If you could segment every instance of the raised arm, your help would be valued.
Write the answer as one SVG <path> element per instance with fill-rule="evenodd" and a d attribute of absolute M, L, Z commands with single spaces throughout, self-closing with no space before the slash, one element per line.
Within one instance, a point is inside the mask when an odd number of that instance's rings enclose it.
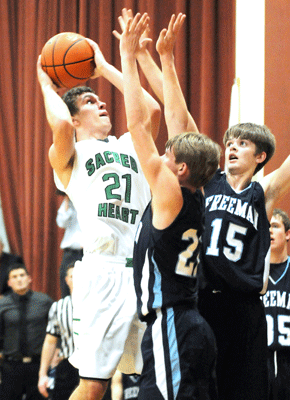
<path fill-rule="evenodd" d="M 176 71 L 174 61 L 174 56 L 173 51 L 177 36 L 185 20 L 185 14 L 179 13 L 178 16 L 172 15 L 167 29 L 163 29 L 160 33 L 158 40 L 156 44 L 156 48 L 160 56 L 163 78 L 163 91 L 165 111 L 165 117 L 168 130 L 168 134 L 169 138 L 187 131 L 198 132 L 197 126 L 188 110 L 180 85 Z"/>
<path fill-rule="evenodd" d="M 125 106 L 128 125 L 128 128 L 132 136 L 134 145 L 143 170 L 152 192 L 153 222 L 154 226 L 159 229 L 163 229 L 169 225 L 175 218 L 182 206 L 183 202 L 181 191 L 177 178 L 161 160 L 151 135 L 151 125 L 148 110 L 142 90 L 137 67 L 136 56 L 136 51 L 140 37 L 148 22 L 148 18 L 147 14 L 136 14 L 133 20 L 129 19 L 122 34 L 120 44 L 121 61 L 124 78 L 124 90 Z"/>
<path fill-rule="evenodd" d="M 96 71 L 94 76 L 97 77 L 102 76 L 106 79 L 113 85 L 122 93 L 124 94 L 123 81 L 123 77 L 122 73 L 113 66 L 106 61 L 103 55 L 98 46 L 93 40 L 87 39 L 87 40 L 93 49 L 95 54 Z M 152 134 L 155 140 L 157 138 L 159 130 L 160 118 L 161 111 L 158 103 L 146 90 L 142 89 L 145 99 L 150 115 L 152 127 Z"/>
<path fill-rule="evenodd" d="M 162 72 L 155 62 L 147 48 L 144 38 L 148 38 L 148 27 L 142 35 L 139 46 L 136 51 L 136 57 L 141 68 L 152 89 L 160 101 L 165 105 L 164 94 L 164 71 L 167 75 L 166 89 L 172 97 L 167 96 L 166 100 L 167 104 L 165 111 L 165 115 L 168 126 L 170 128 L 169 137 L 187 131 L 198 132 L 197 126 L 187 108 L 179 83 L 175 68 L 174 61 L 173 50 L 179 30 L 183 24 L 185 18 L 185 14 L 179 13 L 176 19 L 174 14 L 169 23 L 168 29 L 165 29 L 161 32 L 156 46 L 161 58 L 162 52 Z M 125 25 L 129 18 L 133 18 L 132 10 L 124 8 L 121 15 L 118 19 L 122 32 L 124 29 Z M 117 31 L 113 31 L 114 36 L 120 39 L 120 35 Z M 175 107 L 170 107 L 172 103 Z M 170 97 L 173 100 L 170 103 Z M 174 118 L 176 114 L 178 117 Z M 174 120 L 175 124 L 173 125 Z"/>
<path fill-rule="evenodd" d="M 290 157 L 289 155 L 279 168 L 267 175 L 261 180 L 261 184 L 264 190 L 265 196 L 265 200 L 267 215 L 270 222 L 270 218 L 271 219 L 273 211 L 277 204 L 290 189 Z"/>
<path fill-rule="evenodd" d="M 72 167 L 72 162 L 75 152 L 74 127 L 70 113 L 66 105 L 56 91 L 57 89 L 48 75 L 44 71 L 41 66 L 40 55 L 37 62 L 37 71 L 38 79 L 41 89 L 43 95 L 46 115 L 49 124 L 52 130 L 53 136 L 53 143 L 49 151 L 49 155 L 50 163 L 65 187 L 67 186 L 70 178 Z"/>

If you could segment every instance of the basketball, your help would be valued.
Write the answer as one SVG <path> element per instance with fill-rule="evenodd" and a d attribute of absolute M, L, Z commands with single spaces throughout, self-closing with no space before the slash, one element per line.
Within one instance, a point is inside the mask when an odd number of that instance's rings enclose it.
<path fill-rule="evenodd" d="M 64 32 L 56 35 L 49 39 L 42 49 L 41 56 L 41 63 L 44 70 L 58 87 L 67 88 L 71 88 L 75 86 L 84 84 L 93 74 L 96 66 L 94 60 L 94 52 L 92 48 L 86 40 L 85 37 L 79 34 L 70 32 Z"/>

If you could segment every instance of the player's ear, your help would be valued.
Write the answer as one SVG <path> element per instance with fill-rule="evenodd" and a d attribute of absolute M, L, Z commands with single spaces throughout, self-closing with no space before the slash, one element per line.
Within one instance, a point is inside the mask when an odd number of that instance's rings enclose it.
<path fill-rule="evenodd" d="M 256 160 L 258 164 L 259 164 L 265 161 L 265 160 L 267 156 L 266 152 L 263 152 L 256 155 Z"/>
<path fill-rule="evenodd" d="M 289 241 L 290 237 L 290 228 L 287 232 L 286 230 L 286 241 Z"/>
<path fill-rule="evenodd" d="M 181 176 L 185 177 L 189 172 L 189 169 L 186 163 L 185 162 L 181 162 L 178 167 L 178 175 Z"/>
<path fill-rule="evenodd" d="M 76 127 L 78 127 L 80 124 L 79 120 L 74 116 L 72 118 L 73 125 Z"/>

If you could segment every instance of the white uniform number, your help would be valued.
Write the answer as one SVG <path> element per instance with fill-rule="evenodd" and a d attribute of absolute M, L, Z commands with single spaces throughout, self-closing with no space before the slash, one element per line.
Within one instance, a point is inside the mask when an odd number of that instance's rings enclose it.
<path fill-rule="evenodd" d="M 184 232 L 182 236 L 182 240 L 186 241 L 190 240 L 190 244 L 188 246 L 184 251 L 179 254 L 177 263 L 175 271 L 177 274 L 185 276 L 193 276 L 193 272 L 195 263 L 191 262 L 187 264 L 189 259 L 191 258 L 198 245 L 199 241 L 197 235 L 197 230 L 193 229 L 190 229 L 185 232 Z"/>
<path fill-rule="evenodd" d="M 278 333 L 278 342 L 283 346 L 290 346 L 290 316 L 282 315 L 278 315 L 277 317 Z M 268 346 L 269 346 L 273 343 L 274 339 L 274 318 L 270 315 L 266 315 L 267 325 L 267 330 Z"/>
<path fill-rule="evenodd" d="M 236 238 L 236 234 L 246 235 L 247 229 L 248 228 L 237 225 L 233 223 L 230 223 L 228 229 L 226 237 L 226 242 L 230 247 L 224 246 L 223 250 L 223 254 L 231 261 L 235 262 L 241 259 L 243 250 L 244 244 L 242 240 Z M 218 218 L 213 220 L 211 225 L 213 229 L 212 230 L 211 240 L 206 252 L 207 255 L 215 256 L 219 256 L 219 251 L 218 244 L 222 223 L 222 219 Z"/>

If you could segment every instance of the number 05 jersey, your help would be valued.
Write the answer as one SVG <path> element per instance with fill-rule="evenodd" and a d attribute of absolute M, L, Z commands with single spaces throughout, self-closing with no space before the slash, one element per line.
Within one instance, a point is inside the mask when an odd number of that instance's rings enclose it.
<path fill-rule="evenodd" d="M 203 227 L 203 219 L 204 199 L 202 194 L 198 189 L 193 195 L 188 189 L 182 188 L 184 203 L 180 213 L 171 225 L 163 230 L 156 229 L 152 224 L 152 211 L 150 202 L 145 211 L 136 234 L 133 259 L 135 288 L 137 296 L 137 307 L 139 319 L 143 320 L 154 310 L 181 304 L 194 304 L 196 293 L 196 270 L 200 245 L 200 239 Z"/>
<path fill-rule="evenodd" d="M 289 255 L 286 262 L 279 264 L 270 264 L 270 273 L 269 282 L 266 294 L 263 297 L 263 301 L 265 309 L 268 331 L 268 346 L 273 351 L 279 350 L 287 348 L 290 352 L 290 258 Z"/>
<path fill-rule="evenodd" d="M 253 182 L 241 192 L 236 193 L 226 180 L 226 174 L 219 169 L 204 189 L 205 193 L 205 228 L 202 239 L 202 265 L 204 278 L 214 290 L 227 291 L 232 290 L 246 293 L 265 292 L 269 275 L 270 245 L 269 223 L 266 215 L 264 193 L 261 185 L 257 182 Z"/>

